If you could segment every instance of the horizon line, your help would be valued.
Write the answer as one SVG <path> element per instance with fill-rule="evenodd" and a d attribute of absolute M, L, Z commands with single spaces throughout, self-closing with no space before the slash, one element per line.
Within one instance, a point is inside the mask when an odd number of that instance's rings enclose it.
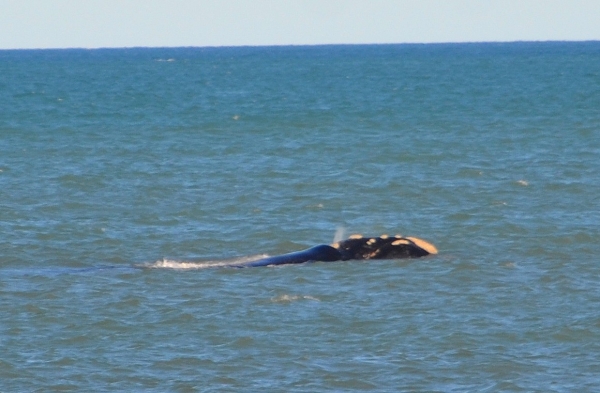
<path fill-rule="evenodd" d="M 146 46 L 142 45 L 124 46 L 108 46 L 86 47 L 82 46 L 64 47 L 33 47 L 11 48 L 0 48 L 0 51 L 15 51 L 38 50 L 94 50 L 117 49 L 166 49 L 189 48 L 199 48 L 197 49 L 209 48 L 213 49 L 220 48 L 258 48 L 281 47 L 314 47 L 337 46 L 363 46 L 406 45 L 445 45 L 468 44 L 500 44 L 523 43 L 587 43 L 600 42 L 600 39 L 578 40 L 561 40 L 549 39 L 547 40 L 510 40 L 488 41 L 484 40 L 480 41 L 452 41 L 410 42 L 384 42 L 362 43 L 329 43 L 307 44 L 263 44 L 215 45 L 170 45 Z"/>

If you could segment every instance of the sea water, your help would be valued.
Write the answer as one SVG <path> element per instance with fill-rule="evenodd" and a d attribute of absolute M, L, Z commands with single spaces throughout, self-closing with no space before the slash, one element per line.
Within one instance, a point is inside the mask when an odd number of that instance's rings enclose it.
<path fill-rule="evenodd" d="M 600 51 L 599 42 L 277 47 L 0 51 L 0 392 L 95 391 L 194 392 L 433 391 L 545 392 L 594 391 L 600 388 Z M 223 265 L 330 243 L 341 234 L 418 236 L 436 244 L 440 254 L 425 259 L 315 263 L 268 268 L 232 269 Z"/>

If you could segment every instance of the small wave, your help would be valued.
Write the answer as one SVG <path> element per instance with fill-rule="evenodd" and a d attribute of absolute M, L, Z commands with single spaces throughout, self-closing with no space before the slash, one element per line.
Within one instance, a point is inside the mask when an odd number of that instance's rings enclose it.
<path fill-rule="evenodd" d="M 232 267 L 242 265 L 245 263 L 251 262 L 269 257 L 267 254 L 259 254 L 261 255 L 248 256 L 225 260 L 192 261 L 182 261 L 172 260 L 165 258 L 156 262 L 143 265 L 143 267 L 149 268 L 160 269 L 189 270 L 193 270 L 223 267 Z"/>
<path fill-rule="evenodd" d="M 321 300 L 317 298 L 309 295 L 291 295 L 285 294 L 275 297 L 271 298 L 271 301 L 277 303 L 289 303 L 295 301 L 302 300 L 306 300 L 319 301 Z"/>

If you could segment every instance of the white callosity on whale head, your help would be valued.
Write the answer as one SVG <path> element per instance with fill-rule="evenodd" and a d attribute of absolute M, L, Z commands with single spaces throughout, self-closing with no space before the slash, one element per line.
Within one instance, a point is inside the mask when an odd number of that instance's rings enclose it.
<path fill-rule="evenodd" d="M 410 240 L 411 241 L 417 246 L 422 249 L 426 251 L 430 254 L 438 254 L 438 251 L 436 247 L 432 244 L 422 239 L 421 239 L 414 237 L 407 237 L 406 239 Z"/>

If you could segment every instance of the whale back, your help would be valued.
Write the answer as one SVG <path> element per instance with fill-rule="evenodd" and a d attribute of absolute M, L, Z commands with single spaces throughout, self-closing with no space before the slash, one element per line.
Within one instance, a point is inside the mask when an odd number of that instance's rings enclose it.
<path fill-rule="evenodd" d="M 328 262 L 341 260 L 341 255 L 338 250 L 328 245 L 318 245 L 305 250 L 290 253 L 276 256 L 269 257 L 259 260 L 237 265 L 230 265 L 233 267 L 251 267 L 268 266 L 304 263 L 310 261 L 317 261 Z"/>

